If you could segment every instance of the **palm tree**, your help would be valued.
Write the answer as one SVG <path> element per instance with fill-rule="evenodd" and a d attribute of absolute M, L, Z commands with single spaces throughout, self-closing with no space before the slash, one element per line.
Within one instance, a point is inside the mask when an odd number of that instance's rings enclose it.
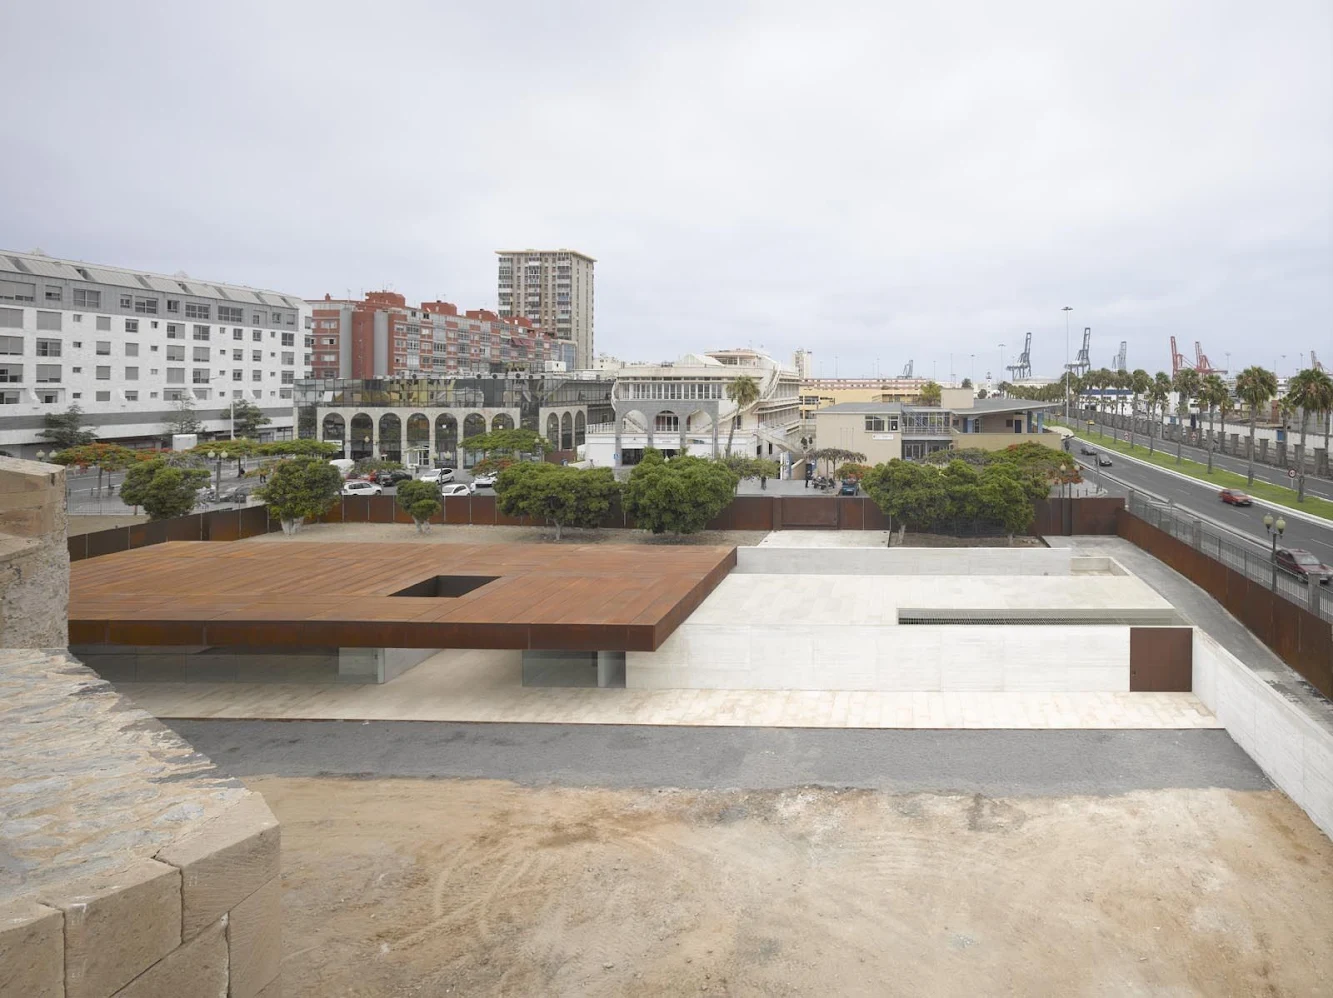
<path fill-rule="evenodd" d="M 922 386 L 920 394 L 920 401 L 922 405 L 929 406 L 939 406 L 941 403 L 941 386 L 932 380 Z"/>
<path fill-rule="evenodd" d="M 1250 415 L 1249 449 L 1247 467 L 1247 483 L 1253 485 L 1254 441 L 1259 408 L 1269 402 L 1277 392 L 1277 381 L 1274 373 L 1259 366 L 1251 366 L 1242 371 L 1236 380 L 1237 395 L 1249 407 Z"/>
<path fill-rule="evenodd" d="M 1147 394 L 1152 385 L 1152 378 L 1144 369 L 1135 369 L 1130 376 L 1130 385 L 1132 393 L 1129 445 L 1133 448 L 1140 399 Z"/>
<path fill-rule="evenodd" d="M 1200 378 L 1198 372 L 1191 368 L 1182 368 L 1176 375 L 1174 379 L 1174 387 L 1178 395 L 1178 413 L 1180 417 L 1180 424 L 1178 428 L 1177 451 L 1176 460 L 1179 465 L 1182 461 L 1182 454 L 1184 431 L 1184 420 L 1188 414 L 1191 400 L 1200 393 Z"/>
<path fill-rule="evenodd" d="M 1172 388 L 1171 378 L 1163 372 L 1159 371 L 1153 378 L 1149 391 L 1149 407 L 1151 419 L 1149 426 L 1149 451 L 1150 455 L 1154 452 L 1153 441 L 1153 429 L 1155 424 L 1158 436 L 1161 436 L 1165 414 Z"/>
<path fill-rule="evenodd" d="M 1207 450 L 1207 474 L 1213 474 L 1213 456 L 1217 441 L 1214 431 L 1214 415 L 1217 410 L 1229 396 L 1226 386 L 1219 375 L 1209 374 L 1203 378 L 1198 393 L 1199 404 L 1208 406 L 1209 422 L 1209 440 Z"/>
<path fill-rule="evenodd" d="M 1307 440 L 1309 416 L 1312 412 L 1324 413 L 1333 407 L 1333 378 L 1321 370 L 1310 368 L 1301 371 L 1290 380 L 1287 400 L 1301 409 L 1301 425 L 1300 455 L 1298 463 L 1298 501 L 1303 502 L 1305 495 Z"/>
<path fill-rule="evenodd" d="M 758 401 L 760 394 L 758 382 L 751 375 L 740 375 L 728 382 L 726 389 L 726 396 L 736 404 L 737 409 L 728 432 L 726 454 L 730 455 L 735 428 L 740 421 L 744 410 Z"/>
<path fill-rule="evenodd" d="M 1219 401 L 1220 440 L 1224 444 L 1226 433 L 1226 419 L 1229 414 L 1235 411 L 1236 407 L 1235 401 L 1231 393 L 1230 389 L 1225 389 Z M 1219 453 L 1223 448 L 1219 444 Z"/>

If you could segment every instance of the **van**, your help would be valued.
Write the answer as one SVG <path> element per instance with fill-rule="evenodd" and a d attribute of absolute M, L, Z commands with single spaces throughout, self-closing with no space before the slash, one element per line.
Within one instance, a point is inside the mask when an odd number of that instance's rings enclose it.
<path fill-rule="evenodd" d="M 349 459 L 333 459 L 328 463 L 338 469 L 341 476 L 346 479 L 353 469 L 355 462 Z"/>

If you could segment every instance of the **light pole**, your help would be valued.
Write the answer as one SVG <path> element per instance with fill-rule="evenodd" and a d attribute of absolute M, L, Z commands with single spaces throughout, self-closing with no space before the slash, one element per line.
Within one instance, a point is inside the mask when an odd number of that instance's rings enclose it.
<path fill-rule="evenodd" d="M 216 464 L 215 492 L 220 495 L 220 479 L 222 463 L 229 458 L 226 450 L 221 451 L 211 450 L 208 453 L 209 458 L 215 460 Z"/>
<path fill-rule="evenodd" d="M 1276 593 L 1277 575 L 1276 549 L 1278 540 L 1285 530 L 1285 520 L 1279 517 L 1275 522 L 1271 512 L 1263 517 L 1264 526 L 1271 538 L 1271 589 Z"/>
<path fill-rule="evenodd" d="M 1064 306 L 1061 310 L 1065 313 L 1066 329 L 1066 339 L 1065 343 L 1066 349 L 1065 374 L 1065 418 L 1067 424 L 1070 419 L 1070 376 L 1071 372 L 1070 368 L 1069 349 L 1069 313 L 1073 308 L 1069 306 Z"/>

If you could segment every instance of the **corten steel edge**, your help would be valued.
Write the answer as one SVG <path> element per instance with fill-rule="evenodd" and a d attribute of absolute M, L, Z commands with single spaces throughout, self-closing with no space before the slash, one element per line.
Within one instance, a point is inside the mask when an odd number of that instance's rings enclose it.
<path fill-rule="evenodd" d="M 298 542 L 255 545 L 197 542 L 163 544 L 76 562 L 72 565 L 69 640 L 73 645 L 555 649 L 593 651 L 654 651 L 736 565 L 734 547 L 661 547 L 594 545 L 402 545 Z M 485 580 L 461 595 L 393 595 L 402 591 L 460 577 Z"/>

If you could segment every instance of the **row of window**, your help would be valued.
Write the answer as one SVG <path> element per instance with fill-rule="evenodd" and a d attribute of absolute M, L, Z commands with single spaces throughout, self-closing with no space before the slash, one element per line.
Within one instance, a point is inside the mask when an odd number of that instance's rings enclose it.
<path fill-rule="evenodd" d="M 117 303 L 121 309 L 147 315 L 158 315 L 162 299 L 155 297 L 122 292 L 118 296 Z M 36 303 L 36 283 L 5 279 L 0 281 L 0 299 L 31 303 Z M 97 309 L 102 307 L 102 292 L 97 289 L 75 288 L 71 292 L 71 304 L 75 307 Z M 210 319 L 212 312 L 212 304 L 186 301 L 184 305 L 184 317 L 196 319 Z M 244 322 L 244 307 L 219 304 L 216 311 L 219 321 Z M 43 288 L 43 302 L 63 304 L 63 286 L 46 284 Z M 295 326 L 296 312 L 285 313 L 272 312 L 273 324 Z M 182 299 L 167 298 L 165 311 L 169 314 L 181 314 Z M 268 325 L 269 312 L 256 311 L 251 313 L 253 325 Z"/>
<path fill-rule="evenodd" d="M 61 331 L 63 327 L 63 313 L 37 310 L 36 315 L 36 328 L 40 331 Z M 0 307 L 0 328 L 23 328 L 23 309 Z M 107 315 L 95 315 L 94 319 L 98 331 L 110 331 L 112 317 Z M 125 333 L 136 333 L 140 331 L 139 320 L 126 317 L 123 321 Z M 281 337 L 283 346 L 294 346 L 296 333 L 283 331 Z M 168 322 L 167 327 L 168 338 L 172 338 L 183 328 L 181 324 Z M 80 324 L 83 320 L 83 313 L 72 313 L 72 321 Z M 195 325 L 196 338 L 208 338 L 197 335 L 200 330 L 207 332 L 211 327 Z M 256 340 L 262 340 L 262 329 L 254 329 L 251 336 Z M 243 337 L 243 330 L 235 329 L 233 335 L 237 340 Z M 152 328 L 158 328 L 158 321 L 152 321 Z M 238 315 L 228 321 L 241 321 Z M 279 334 L 275 331 L 270 331 L 270 338 Z M 205 313 L 201 318 L 209 318 Z M 260 316 L 254 316 L 257 322 Z M 219 314 L 219 319 L 225 318 Z"/>
<path fill-rule="evenodd" d="M 721 399 L 724 395 L 724 386 L 720 382 L 662 381 L 649 381 L 645 382 L 631 382 L 623 387 L 629 391 L 621 396 L 634 400 L 698 400 Z"/>
<path fill-rule="evenodd" d="M 34 390 L 37 402 L 44 404 L 57 404 L 61 402 L 59 391 L 45 390 Z M 17 390 L 1 390 L 0 395 L 0 405 L 17 405 L 22 403 L 22 392 Z M 164 401 L 177 401 L 186 394 L 185 389 L 168 389 L 161 393 Z M 125 390 L 121 393 L 125 402 L 139 402 L 141 393 L 137 390 Z M 111 390 L 99 390 L 94 393 L 96 402 L 110 402 L 112 394 Z M 284 388 L 279 391 L 270 391 L 268 396 L 292 399 L 293 388 Z M 254 399 L 263 399 L 263 390 L 254 390 L 250 393 Z M 233 390 L 231 398 L 243 398 L 245 393 L 241 390 Z M 196 398 L 207 399 L 207 393 L 196 390 L 194 394 Z M 76 401 L 82 398 L 82 392 L 72 392 L 72 399 Z M 159 399 L 159 392 L 153 391 L 148 394 L 150 399 Z M 226 393 L 219 393 L 219 400 L 227 398 Z"/>

